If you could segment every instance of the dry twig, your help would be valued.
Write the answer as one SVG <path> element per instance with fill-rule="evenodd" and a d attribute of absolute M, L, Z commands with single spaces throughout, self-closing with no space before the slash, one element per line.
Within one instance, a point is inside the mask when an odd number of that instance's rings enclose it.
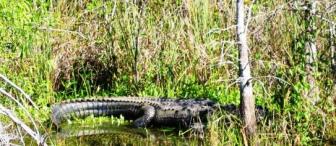
<path fill-rule="evenodd" d="M 5 76 L 1 74 L 0 73 L 0 78 L 2 78 L 5 82 L 9 84 L 16 89 L 22 94 L 23 94 L 28 101 L 32 104 L 35 109 L 38 109 L 36 105 L 32 100 L 28 94 L 23 91 L 23 89 L 22 89 L 15 84 L 11 81 Z"/>
<path fill-rule="evenodd" d="M 6 115 L 7 116 L 16 124 L 25 130 L 38 144 L 43 146 L 47 146 L 47 145 L 44 141 L 44 137 L 39 134 L 37 134 L 39 133 L 32 130 L 32 129 L 19 119 L 16 115 L 12 113 L 12 111 L 8 109 L 1 105 L 0 106 L 0 114 Z"/>

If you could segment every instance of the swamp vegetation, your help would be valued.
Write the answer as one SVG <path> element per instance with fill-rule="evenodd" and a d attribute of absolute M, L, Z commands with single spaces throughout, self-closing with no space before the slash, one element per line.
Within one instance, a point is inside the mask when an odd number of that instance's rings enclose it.
<path fill-rule="evenodd" d="M 247 140 L 240 117 L 231 117 L 227 120 L 228 115 L 219 113 L 211 118 L 203 139 L 199 139 L 188 132 L 170 128 L 152 129 L 135 129 L 122 127 L 129 123 L 121 118 L 96 118 L 90 117 L 83 120 L 75 120 L 70 124 L 73 131 L 85 129 L 103 129 L 99 135 L 74 137 L 62 136 L 62 131 L 58 131 L 51 125 L 50 114 L 52 104 L 68 99 L 83 98 L 93 96 L 144 96 L 178 98 L 207 98 L 223 104 L 232 103 L 238 105 L 240 101 L 238 78 L 238 52 L 236 38 L 236 2 L 220 0 L 178 0 L 174 1 L 154 0 L 28 0 L 0 0 L 0 72 L 1 76 L 0 89 L 0 145 L 37 145 L 35 140 L 20 125 L 7 116 L 11 113 L 41 136 L 45 145 L 207 145 L 276 145 L 335 145 L 336 141 L 336 56 L 336 3 L 332 0 L 319 0 L 315 2 L 316 11 L 312 12 L 308 1 L 290 0 L 245 0 L 248 29 L 247 34 L 254 96 L 257 105 L 265 107 L 273 114 L 269 118 L 258 122 L 255 139 Z M 316 44 L 315 54 L 311 56 L 307 50 L 307 42 Z M 32 101 L 26 100 L 29 96 Z"/>

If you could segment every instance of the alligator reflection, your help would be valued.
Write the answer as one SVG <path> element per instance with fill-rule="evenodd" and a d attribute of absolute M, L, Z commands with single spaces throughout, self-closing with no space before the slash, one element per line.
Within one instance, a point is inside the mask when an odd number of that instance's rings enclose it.
<path fill-rule="evenodd" d="M 183 136 L 179 136 L 177 132 L 172 130 L 145 129 L 141 128 L 131 128 L 127 126 L 101 125 L 93 127 L 87 126 L 81 126 L 70 125 L 63 127 L 58 133 L 57 131 L 56 137 L 57 145 L 80 145 L 87 146 L 96 145 L 94 146 L 103 145 L 189 145 L 196 142 L 196 141 L 189 138 L 184 138 Z"/>

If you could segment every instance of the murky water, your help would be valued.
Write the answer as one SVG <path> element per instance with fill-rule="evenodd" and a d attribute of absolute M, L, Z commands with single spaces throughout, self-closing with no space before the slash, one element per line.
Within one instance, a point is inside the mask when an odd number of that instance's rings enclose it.
<path fill-rule="evenodd" d="M 183 135 L 175 130 L 169 129 L 163 129 L 153 128 L 149 129 L 139 128 L 132 128 L 128 126 L 124 125 L 119 126 L 113 125 L 95 125 L 94 127 L 86 126 L 67 125 L 57 132 L 53 133 L 51 138 L 53 139 L 55 145 L 66 146 L 74 145 L 89 146 L 112 145 L 119 145 L 123 146 L 134 145 L 139 146 L 146 145 L 164 146 L 177 145 L 181 146 L 188 145 L 199 145 L 199 139 L 193 135 L 191 139 L 187 134 Z"/>

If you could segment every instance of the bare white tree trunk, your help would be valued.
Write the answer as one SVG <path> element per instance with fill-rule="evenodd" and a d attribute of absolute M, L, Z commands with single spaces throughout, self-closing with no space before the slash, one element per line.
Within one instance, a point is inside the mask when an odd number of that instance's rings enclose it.
<path fill-rule="evenodd" d="M 335 34 L 336 36 L 336 30 L 335 32 L 336 26 L 331 24 L 330 25 L 330 36 L 329 40 L 331 55 L 331 61 L 332 73 L 333 79 L 334 83 L 333 81 L 333 86 L 332 93 L 333 93 L 331 97 L 333 97 L 332 101 L 336 104 L 336 42 L 335 38 L 336 40 Z"/>
<path fill-rule="evenodd" d="M 332 72 L 336 78 L 336 39 L 335 41 L 336 37 L 335 38 L 336 34 L 336 25 L 334 24 L 330 24 L 329 35 L 330 38 L 329 39 L 331 58 L 331 62 Z M 336 80 L 333 81 L 336 83 Z"/>
<path fill-rule="evenodd" d="M 316 14 L 316 5 L 317 1 L 315 0 L 310 0 L 307 5 L 309 9 L 307 12 L 306 18 L 308 22 L 307 31 L 307 35 L 306 33 L 307 39 L 305 43 L 306 61 L 307 80 L 310 86 L 310 88 L 306 96 L 307 97 L 315 104 L 319 99 L 319 91 L 316 85 L 314 74 L 317 71 L 316 66 L 317 56 L 316 37 L 316 18 L 314 18 Z"/>
<path fill-rule="evenodd" d="M 245 10 L 244 1 L 242 0 L 237 0 L 237 7 L 236 11 L 237 19 L 237 37 L 239 53 L 239 76 L 240 82 L 239 80 L 240 88 L 240 107 L 242 115 L 242 116 L 248 135 L 252 135 L 255 133 L 256 129 L 255 105 L 255 100 L 253 94 L 252 84 L 251 79 L 249 59 L 249 50 L 247 42 L 247 30 L 245 30 L 245 17 Z"/>

